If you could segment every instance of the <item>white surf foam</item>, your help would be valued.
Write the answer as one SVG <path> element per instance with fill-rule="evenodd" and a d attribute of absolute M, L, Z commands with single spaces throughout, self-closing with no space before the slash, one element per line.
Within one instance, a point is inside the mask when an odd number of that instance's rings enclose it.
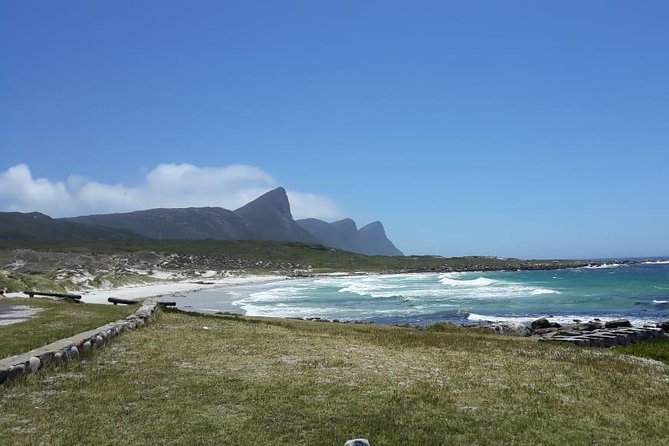
<path fill-rule="evenodd" d="M 657 261 L 648 261 L 642 262 L 642 264 L 649 265 L 656 265 L 665 264 L 669 264 L 669 260 L 659 260 Z"/>
<path fill-rule="evenodd" d="M 304 298 L 302 293 L 306 288 L 292 286 L 287 286 L 283 287 L 278 287 L 267 290 L 252 292 L 249 295 L 240 300 L 246 303 L 255 302 L 279 302 L 287 300 L 298 300 Z"/>
<path fill-rule="evenodd" d="M 498 282 L 498 281 L 484 277 L 480 277 L 475 279 L 464 280 L 459 280 L 448 277 L 443 277 L 438 280 L 441 284 L 449 286 L 468 287 L 483 287 L 490 286 Z"/>
<path fill-rule="evenodd" d="M 597 265 L 589 265 L 582 268 L 587 269 L 606 269 L 617 268 L 623 266 L 625 266 L 625 264 L 621 264 L 615 263 L 609 264 L 603 263 L 605 264 Z"/>
<path fill-rule="evenodd" d="M 534 296 L 538 295 L 553 294 L 562 294 L 559 291 L 550 289 L 539 288 L 530 292 L 530 295 Z"/>
<path fill-rule="evenodd" d="M 589 315 L 566 315 L 554 317 L 545 316 L 532 316 L 534 317 L 520 316 L 516 317 L 510 316 L 504 316 L 484 315 L 473 313 L 469 313 L 467 320 L 475 322 L 489 322 L 496 323 L 496 322 L 529 324 L 534 321 L 542 317 L 546 317 L 549 321 L 558 323 L 564 325 L 574 323 L 574 320 L 589 321 L 599 318 L 601 322 L 605 322 L 622 318 L 629 320 L 632 325 L 637 326 L 642 326 L 648 324 L 655 325 L 656 320 L 649 318 L 630 318 L 622 316 L 613 316 L 605 317 Z"/>

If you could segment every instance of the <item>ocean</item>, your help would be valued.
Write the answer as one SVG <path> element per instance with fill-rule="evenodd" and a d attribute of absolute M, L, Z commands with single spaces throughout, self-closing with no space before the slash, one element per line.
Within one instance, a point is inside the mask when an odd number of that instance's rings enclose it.
<path fill-rule="evenodd" d="M 263 316 L 335 319 L 343 321 L 364 321 L 385 324 L 401 324 L 424 325 L 445 321 L 466 324 L 489 321 L 528 322 L 540 317 L 548 316 L 557 321 L 627 318 L 637 324 L 650 323 L 669 319 L 669 260 L 654 260 L 630 264 L 605 264 L 600 266 L 557 270 L 402 274 L 386 275 L 332 276 L 287 280 L 198 291 L 179 300 L 179 306 L 192 310 L 207 312 L 230 310 L 230 304 L 248 315 Z"/>

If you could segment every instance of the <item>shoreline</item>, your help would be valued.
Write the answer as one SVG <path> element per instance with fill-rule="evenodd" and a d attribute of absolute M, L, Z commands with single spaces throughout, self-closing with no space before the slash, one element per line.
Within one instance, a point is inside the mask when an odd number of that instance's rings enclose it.
<path fill-rule="evenodd" d="M 82 292 L 82 302 L 86 303 L 107 304 L 112 305 L 106 300 L 110 297 L 140 301 L 148 298 L 173 297 L 181 293 L 188 293 L 210 289 L 224 288 L 229 286 L 262 283 L 276 281 L 288 280 L 289 276 L 267 275 L 249 275 L 233 277 L 217 278 L 195 281 L 195 279 L 168 282 L 148 283 L 141 283 L 122 286 L 117 288 L 105 289 L 95 289 Z"/>
<path fill-rule="evenodd" d="M 487 315 L 469 312 L 459 321 L 448 319 L 430 321 L 425 323 L 405 322 L 398 320 L 377 321 L 375 317 L 365 318 L 338 318 L 249 314 L 243 307 L 233 304 L 238 298 L 225 290 L 230 287 L 285 281 L 291 279 L 315 279 L 321 277 L 344 277 L 384 275 L 387 273 L 365 272 L 337 272 L 300 276 L 295 276 L 255 274 L 233 277 L 216 278 L 208 277 L 206 281 L 194 279 L 146 284 L 142 283 L 110 289 L 97 289 L 82 293 L 82 302 L 91 303 L 106 304 L 109 297 L 140 301 L 149 298 L 163 298 L 177 303 L 176 307 L 182 311 L 204 314 L 228 313 L 251 317 L 274 317 L 284 319 L 298 318 L 304 320 L 338 321 L 350 323 L 370 323 L 387 326 L 404 325 L 423 327 L 439 323 L 450 323 L 460 326 L 481 326 L 492 325 L 529 326 L 535 319 L 548 318 L 553 322 L 568 324 L 578 319 L 587 320 L 597 319 L 604 322 L 624 318 L 629 319 L 633 325 L 640 326 L 662 322 L 659 318 L 640 318 L 634 315 L 617 313 L 605 314 L 557 314 L 545 313 L 529 315 L 505 316 Z M 215 296 L 202 294 L 200 299 L 200 292 L 215 291 Z M 425 274 L 426 273 L 390 273 L 389 275 Z M 616 265 L 610 263 L 603 267 L 612 267 Z M 600 266 L 588 266 L 595 269 Z M 487 271 L 476 271 L 483 273 Z"/>

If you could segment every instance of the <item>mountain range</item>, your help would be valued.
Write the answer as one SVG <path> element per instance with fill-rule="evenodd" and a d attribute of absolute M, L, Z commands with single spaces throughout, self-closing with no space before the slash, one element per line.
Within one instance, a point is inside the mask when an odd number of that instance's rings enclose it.
<path fill-rule="evenodd" d="M 56 219 L 37 213 L 0 212 L 0 240 L 110 240 L 139 238 L 160 239 L 202 239 L 295 241 L 310 244 L 320 244 L 337 249 L 370 255 L 403 255 L 386 236 L 383 226 L 380 222 L 374 222 L 358 230 L 354 220 L 346 219 L 331 223 L 315 219 L 293 220 L 289 200 L 284 188 L 280 187 L 266 193 L 242 207 L 233 211 L 217 207 L 181 208 L 162 208 L 122 213 L 102 214 Z"/>

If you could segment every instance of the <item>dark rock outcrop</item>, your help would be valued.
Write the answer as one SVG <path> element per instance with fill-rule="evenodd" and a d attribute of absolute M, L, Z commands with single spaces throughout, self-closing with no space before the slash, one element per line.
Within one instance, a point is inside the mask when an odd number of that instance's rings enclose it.
<path fill-rule="evenodd" d="M 629 320 L 625 319 L 620 319 L 616 320 L 613 320 L 605 322 L 604 327 L 607 328 L 615 328 L 632 327 L 632 325 Z"/>
<path fill-rule="evenodd" d="M 551 323 L 545 318 L 541 318 L 536 320 L 531 323 L 531 327 L 533 330 L 550 328 L 551 327 Z"/>
<path fill-rule="evenodd" d="M 601 322 L 591 321 L 588 322 L 575 324 L 573 327 L 575 330 L 584 331 L 591 331 L 603 328 L 604 326 Z"/>

